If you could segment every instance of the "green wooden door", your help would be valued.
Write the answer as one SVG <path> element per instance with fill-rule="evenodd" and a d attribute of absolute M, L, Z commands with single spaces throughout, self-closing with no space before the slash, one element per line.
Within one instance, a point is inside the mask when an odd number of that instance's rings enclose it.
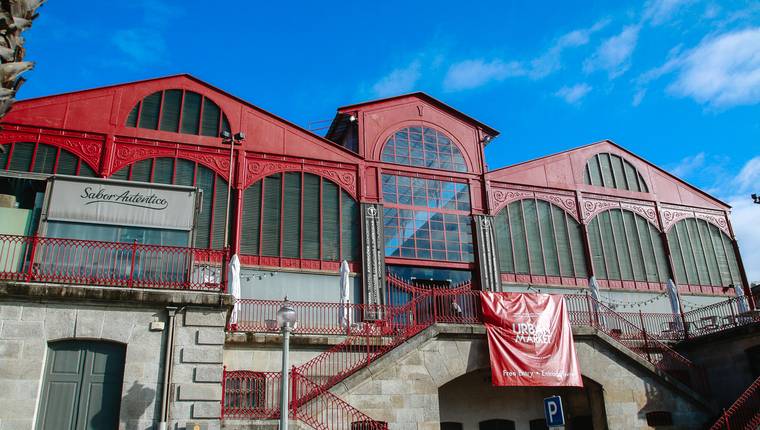
<path fill-rule="evenodd" d="M 41 430 L 108 430 L 117 428 L 118 424 L 124 366 L 125 346 L 113 343 L 90 341 L 63 341 L 50 344 L 44 378 L 37 428 Z"/>

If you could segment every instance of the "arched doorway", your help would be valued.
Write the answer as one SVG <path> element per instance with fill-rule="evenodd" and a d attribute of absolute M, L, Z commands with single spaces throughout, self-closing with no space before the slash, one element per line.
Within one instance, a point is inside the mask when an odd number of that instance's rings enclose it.
<path fill-rule="evenodd" d="M 602 386 L 584 376 L 584 388 L 564 387 L 492 387 L 490 369 L 480 369 L 460 376 L 439 387 L 438 392 L 440 416 L 441 422 L 455 422 L 461 425 L 461 430 L 504 429 L 529 430 L 547 428 L 543 420 L 543 398 L 559 394 L 563 400 L 567 430 L 606 429 L 606 422 Z"/>
<path fill-rule="evenodd" d="M 37 430 L 110 430 L 118 427 L 126 346 L 111 342 L 99 341 L 66 340 L 49 343 L 37 423 Z"/>

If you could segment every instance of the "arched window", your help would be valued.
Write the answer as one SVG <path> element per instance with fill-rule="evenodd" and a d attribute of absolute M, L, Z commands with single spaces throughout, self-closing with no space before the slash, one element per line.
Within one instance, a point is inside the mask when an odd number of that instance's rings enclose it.
<path fill-rule="evenodd" d="M 600 279 L 665 283 L 668 278 L 667 260 L 663 242 L 660 234 L 656 227 L 639 215 L 627 210 L 617 208 L 602 212 L 589 222 L 587 226 L 592 257 L 596 276 Z"/>
<path fill-rule="evenodd" d="M 580 224 L 559 207 L 543 200 L 533 199 L 525 199 L 511 203 L 495 216 L 495 229 L 499 250 L 500 267 L 502 272 L 507 273 L 526 274 L 583 278 L 587 276 L 582 233 Z"/>
<path fill-rule="evenodd" d="M 648 188 L 642 176 L 632 164 L 618 155 L 607 153 L 599 153 L 590 158 L 586 163 L 585 176 L 585 183 L 591 185 L 624 190 L 640 192 L 648 192 Z"/>
<path fill-rule="evenodd" d="M 64 149 L 42 143 L 17 142 L 3 145 L 0 154 L 0 169 L 7 170 L 48 174 L 58 174 L 75 175 L 89 177 L 95 177 L 96 173 L 88 164 L 75 155 Z"/>
<path fill-rule="evenodd" d="M 218 105 L 208 98 L 192 91 L 177 89 L 168 90 L 158 91 L 146 97 L 136 104 L 127 117 L 126 126 L 140 128 L 214 137 L 218 137 L 221 131 L 230 131 L 229 121 Z"/>
<path fill-rule="evenodd" d="M 228 188 L 227 181 L 210 169 L 200 164 L 190 160 L 162 157 L 158 158 L 141 160 L 125 167 L 114 173 L 110 178 L 135 181 L 192 186 L 200 188 L 203 193 L 201 213 L 197 214 L 194 243 L 194 247 L 220 249 L 224 247 L 224 225 L 226 213 L 227 194 Z"/>
<path fill-rule="evenodd" d="M 313 174 L 301 172 L 285 172 L 271 175 L 253 184 L 244 191 L 243 199 L 241 252 L 246 255 L 334 261 L 345 259 L 349 261 L 358 261 L 360 256 L 359 208 L 357 201 L 333 182 Z"/>
<path fill-rule="evenodd" d="M 382 161 L 392 163 L 434 169 L 451 170 L 459 172 L 467 172 L 467 167 L 465 161 L 458 147 L 446 135 L 435 129 L 423 126 L 414 126 L 401 129 L 388 138 L 382 150 Z"/>
<path fill-rule="evenodd" d="M 667 237 L 672 257 L 675 274 L 676 282 L 680 284 L 718 286 L 741 285 L 741 279 L 737 257 L 731 239 L 717 227 L 704 220 L 695 218 L 686 218 L 676 223 L 667 233 Z"/>

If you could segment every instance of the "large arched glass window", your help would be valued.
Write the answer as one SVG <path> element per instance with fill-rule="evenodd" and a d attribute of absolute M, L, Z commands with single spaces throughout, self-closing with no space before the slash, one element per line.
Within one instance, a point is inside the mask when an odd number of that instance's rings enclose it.
<path fill-rule="evenodd" d="M 346 260 L 358 261 L 360 257 L 359 206 L 354 198 L 333 182 L 313 174 L 301 172 L 285 172 L 271 175 L 253 184 L 245 190 L 243 196 L 241 253 L 249 255 L 330 261 Z"/>
<path fill-rule="evenodd" d="M 202 189 L 203 195 L 201 212 L 197 216 L 194 243 L 194 247 L 219 249 L 223 247 L 228 185 L 226 180 L 207 167 L 190 160 L 162 157 L 158 158 L 141 160 L 125 167 L 114 173 L 110 178 L 146 182 L 193 186 Z"/>
<path fill-rule="evenodd" d="M 533 199 L 525 199 L 513 202 L 499 212 L 495 218 L 495 231 L 499 250 L 500 270 L 505 273 L 541 275 L 583 278 L 587 276 L 587 271 L 584 253 L 583 238 L 580 224 L 559 207 L 543 200 Z"/>
<path fill-rule="evenodd" d="M 128 116 L 126 122 L 126 127 L 132 127 L 214 137 L 218 137 L 221 131 L 230 131 L 229 121 L 218 105 L 208 98 L 194 92 L 180 89 L 170 89 L 168 90 L 158 91 L 146 97 L 135 105 Z"/>
<path fill-rule="evenodd" d="M 672 258 L 677 283 L 686 285 L 727 286 L 733 284 L 737 285 L 741 284 L 740 272 L 737 257 L 731 239 L 716 226 L 704 220 L 695 218 L 687 218 L 677 222 L 668 232 L 667 236 Z"/>
<path fill-rule="evenodd" d="M 585 174 L 585 184 L 590 185 L 640 192 L 648 192 L 648 188 L 642 176 L 634 166 L 628 161 L 617 155 L 608 153 L 599 153 L 590 158 L 586 163 Z"/>
<path fill-rule="evenodd" d="M 587 226 L 593 263 L 596 276 L 600 279 L 665 283 L 668 278 L 667 258 L 660 233 L 655 226 L 639 215 L 627 210 L 617 208 L 602 212 L 589 222 Z"/>
<path fill-rule="evenodd" d="M 400 129 L 387 139 L 383 148 L 381 157 L 382 161 L 392 163 L 434 169 L 451 170 L 459 172 L 467 172 L 467 167 L 465 161 L 458 147 L 443 133 L 433 128 L 422 126 L 414 126 Z"/>
<path fill-rule="evenodd" d="M 48 174 L 58 174 L 75 175 L 89 177 L 95 177 L 96 173 L 88 164 L 75 155 L 64 149 L 42 143 L 17 142 L 4 145 L 0 149 L 0 169 L 7 170 Z"/>

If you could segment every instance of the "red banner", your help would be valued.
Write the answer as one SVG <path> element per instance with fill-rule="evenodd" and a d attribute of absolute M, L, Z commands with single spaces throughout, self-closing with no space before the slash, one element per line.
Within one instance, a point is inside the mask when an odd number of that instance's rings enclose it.
<path fill-rule="evenodd" d="M 481 292 L 483 319 L 487 330 L 492 374 L 492 385 L 497 386 L 583 386 L 573 341 L 572 331 L 563 296 L 559 295 L 519 293 L 497 293 Z"/>

